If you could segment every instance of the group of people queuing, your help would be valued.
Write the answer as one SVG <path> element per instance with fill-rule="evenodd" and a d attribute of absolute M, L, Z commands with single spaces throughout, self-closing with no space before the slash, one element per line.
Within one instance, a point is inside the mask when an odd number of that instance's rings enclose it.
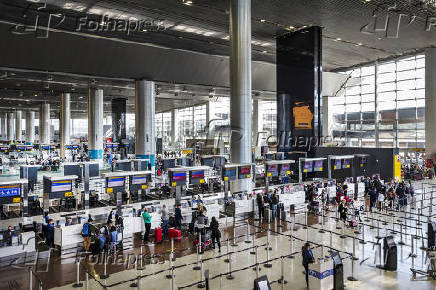
<path fill-rule="evenodd" d="M 271 219 L 277 218 L 278 216 L 278 211 L 279 199 L 277 189 L 273 189 L 275 190 L 270 190 L 266 193 L 258 193 L 256 197 L 256 202 L 258 207 L 259 219 L 265 219 L 265 209 L 268 204 L 271 211 Z"/>

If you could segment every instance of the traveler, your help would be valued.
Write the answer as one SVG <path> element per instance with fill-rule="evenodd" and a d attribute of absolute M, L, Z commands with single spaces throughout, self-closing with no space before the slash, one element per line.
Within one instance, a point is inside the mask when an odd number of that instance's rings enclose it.
<path fill-rule="evenodd" d="M 259 215 L 259 221 L 263 220 L 262 219 L 262 217 L 265 217 L 264 210 L 264 200 L 262 194 L 263 193 L 259 193 L 256 198 L 257 202 L 258 209 Z"/>
<path fill-rule="evenodd" d="M 72 218 L 71 217 L 67 217 L 66 219 L 65 226 L 70 226 L 74 223 L 72 223 Z"/>
<path fill-rule="evenodd" d="M 338 207 L 338 211 L 340 215 L 340 219 L 345 223 L 347 218 L 347 209 L 345 203 L 347 201 L 343 200 L 342 200 L 339 205 Z"/>
<path fill-rule="evenodd" d="M 48 245 L 51 249 L 54 245 L 54 223 L 53 219 L 50 219 L 48 223 L 47 231 L 47 235 L 46 239 L 47 247 Z"/>
<path fill-rule="evenodd" d="M 219 224 L 215 217 L 212 217 L 210 225 L 210 228 L 212 232 L 211 234 L 212 244 L 212 248 L 215 249 L 215 242 L 217 242 L 218 246 L 219 252 L 221 252 L 221 245 L 220 243 L 221 233 L 219 229 Z"/>
<path fill-rule="evenodd" d="M 175 210 L 175 219 L 176 229 L 177 229 L 181 230 L 183 215 L 182 217 L 181 206 L 182 205 L 178 204 Z"/>
<path fill-rule="evenodd" d="M 149 213 L 148 212 L 147 208 L 144 208 L 144 213 L 143 211 L 142 217 L 144 221 L 145 228 L 145 232 L 143 240 L 144 242 L 148 242 L 148 238 L 150 233 L 151 225 L 151 217 Z"/>
<path fill-rule="evenodd" d="M 271 202 L 272 216 L 273 219 L 277 218 L 277 207 L 279 202 L 278 197 L 276 192 L 275 190 L 271 198 Z"/>
<path fill-rule="evenodd" d="M 310 263 L 314 263 L 315 261 L 311 248 L 310 243 L 306 242 L 302 250 L 302 263 L 305 269 L 305 273 L 306 281 L 307 288 L 309 288 L 309 265 Z"/>
<path fill-rule="evenodd" d="M 84 241 L 83 242 L 83 246 L 85 250 L 85 251 L 89 251 L 90 246 L 91 242 L 91 236 L 90 225 L 93 221 L 92 217 L 91 219 L 90 217 L 86 223 L 85 222 L 82 228 L 82 232 L 81 233 Z"/>
<path fill-rule="evenodd" d="M 168 235 L 169 219 L 169 215 L 168 211 L 165 204 L 164 206 L 163 204 L 161 212 L 162 225 L 161 225 L 163 233 L 166 237 Z"/>
<path fill-rule="evenodd" d="M 118 240 L 117 242 L 118 237 L 118 233 L 116 227 L 114 226 L 113 225 L 110 229 L 110 252 L 115 253 L 116 253 L 116 247 Z"/>

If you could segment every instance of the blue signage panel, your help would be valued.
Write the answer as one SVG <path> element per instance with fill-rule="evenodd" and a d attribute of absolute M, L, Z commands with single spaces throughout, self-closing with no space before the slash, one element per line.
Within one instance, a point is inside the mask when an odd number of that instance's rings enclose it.
<path fill-rule="evenodd" d="M 19 185 L 3 185 L 5 186 L 0 186 L 0 198 L 3 197 L 21 196 L 20 191 L 21 189 Z"/>

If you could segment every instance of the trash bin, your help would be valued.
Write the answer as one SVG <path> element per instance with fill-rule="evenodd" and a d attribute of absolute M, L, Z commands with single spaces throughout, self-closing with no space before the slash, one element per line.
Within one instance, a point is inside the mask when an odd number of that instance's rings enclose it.
<path fill-rule="evenodd" d="M 384 260 L 385 262 L 384 269 L 388 271 L 396 271 L 397 269 L 397 249 L 396 244 L 392 236 L 388 236 L 386 237 L 385 237 L 383 242 L 384 254 Z"/>

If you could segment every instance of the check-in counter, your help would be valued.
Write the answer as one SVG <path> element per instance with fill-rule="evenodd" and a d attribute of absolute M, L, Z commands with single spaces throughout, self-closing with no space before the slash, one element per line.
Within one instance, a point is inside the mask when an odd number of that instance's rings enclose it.
<path fill-rule="evenodd" d="M 83 242 L 83 237 L 81 236 L 81 232 L 83 227 L 83 223 L 79 224 L 76 224 L 68 226 L 62 225 L 54 228 L 54 244 L 60 248 L 62 252 L 76 247 L 79 243 Z"/>
<path fill-rule="evenodd" d="M 12 245 L 3 247 L 0 248 L 0 267 L 9 266 L 13 263 L 15 264 L 19 264 L 32 261 L 36 259 L 35 234 L 32 230 L 29 232 L 24 232 L 12 238 Z M 26 261 L 23 260 L 26 259 Z"/>
<path fill-rule="evenodd" d="M 365 192 L 365 184 L 362 182 L 357 182 L 356 185 L 357 195 L 359 198 L 364 196 Z"/>
<path fill-rule="evenodd" d="M 289 187 L 292 198 L 291 199 L 291 204 L 296 208 L 300 206 L 304 205 L 305 201 L 305 195 L 304 186 L 299 184 L 295 185 L 293 185 Z"/>
<path fill-rule="evenodd" d="M 356 187 L 355 183 L 344 183 L 344 185 L 347 185 L 347 195 L 351 198 L 353 198 L 355 193 L 355 185 Z"/>
<path fill-rule="evenodd" d="M 246 199 L 238 200 L 240 199 L 235 199 L 231 201 L 231 203 L 226 206 L 226 213 L 231 216 L 236 216 L 245 214 L 253 211 L 253 204 L 252 199 Z"/>
<path fill-rule="evenodd" d="M 137 217 L 131 216 L 129 217 L 125 217 L 123 220 L 124 229 L 123 232 L 123 237 L 125 238 L 129 238 L 133 237 L 133 234 L 139 232 L 145 231 L 145 227 L 144 225 L 143 218 L 141 217 Z"/>

